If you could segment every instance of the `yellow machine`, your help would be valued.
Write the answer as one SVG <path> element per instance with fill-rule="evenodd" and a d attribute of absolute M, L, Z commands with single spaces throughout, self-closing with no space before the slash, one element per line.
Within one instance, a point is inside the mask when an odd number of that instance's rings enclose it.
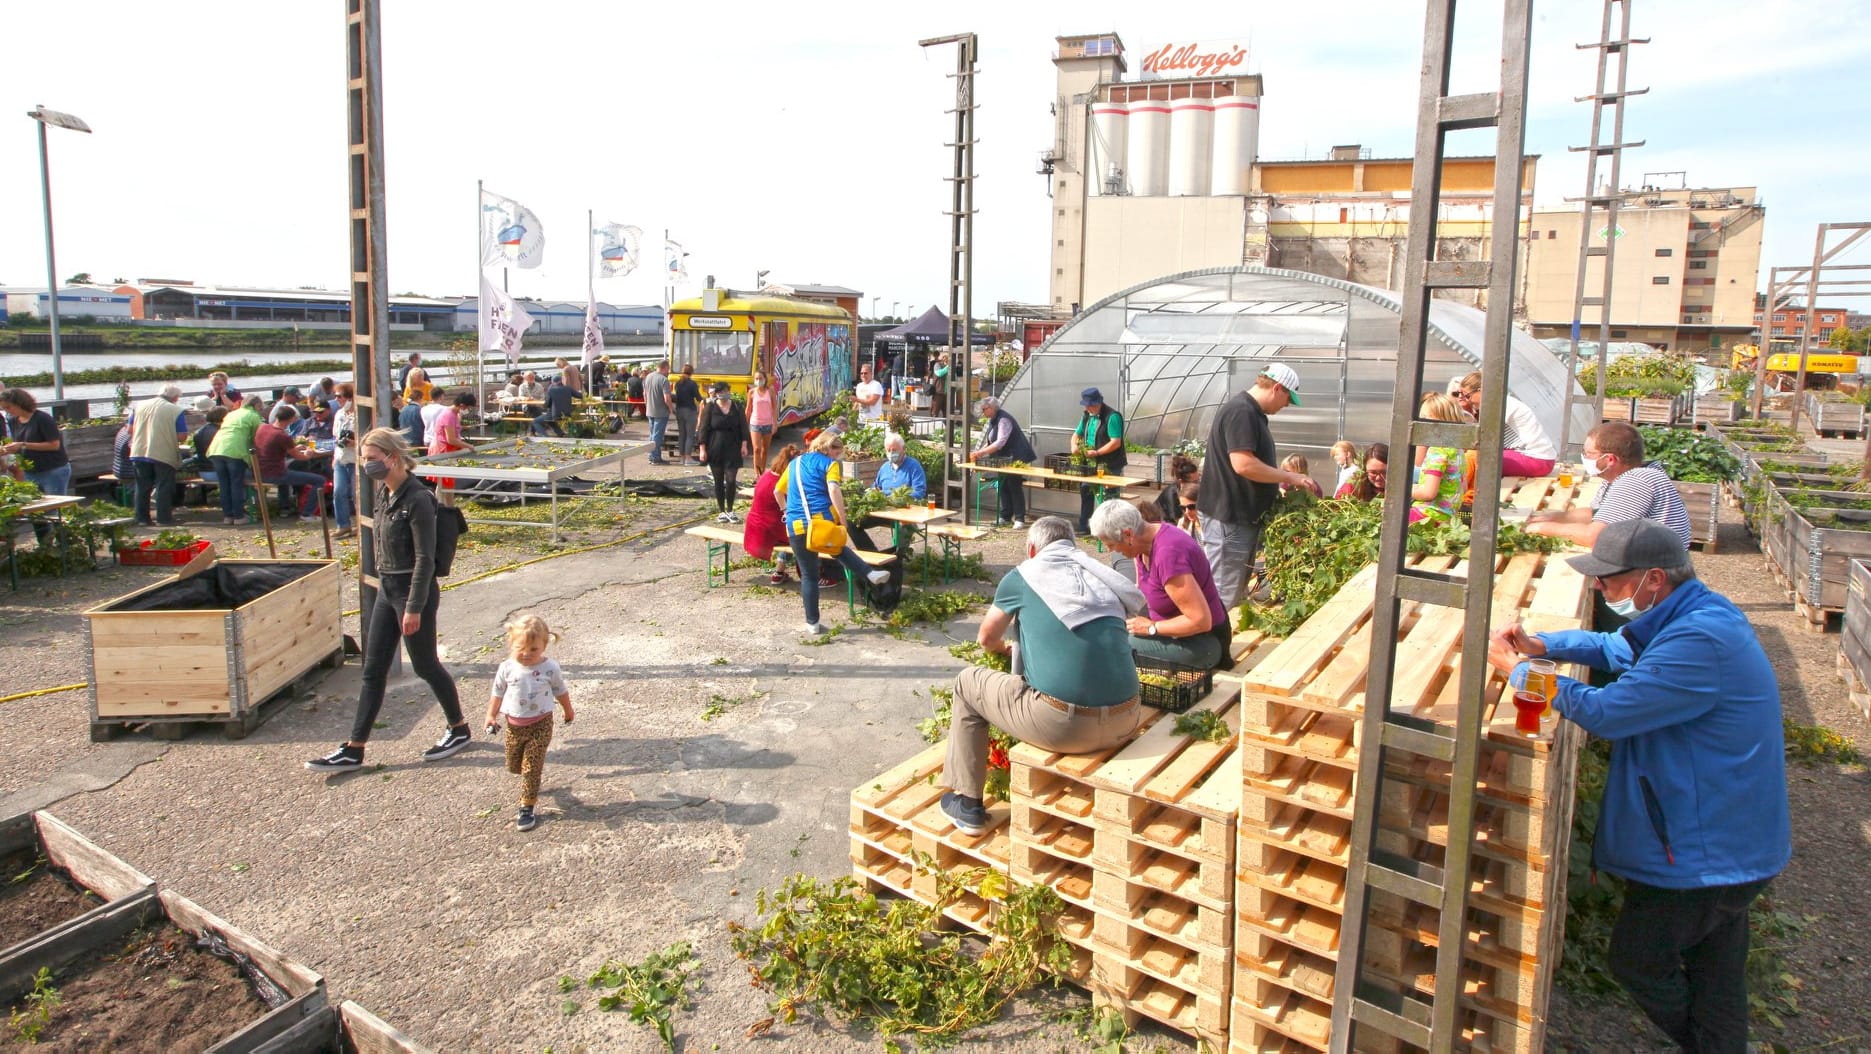
<path fill-rule="evenodd" d="M 1809 352 L 1806 357 L 1807 374 L 1854 374 L 1859 372 L 1859 357 L 1851 354 Z M 1767 358 L 1766 369 L 1771 373 L 1797 374 L 1799 367 L 1799 353 L 1771 353 Z M 1759 349 L 1755 345 L 1737 345 L 1731 351 L 1731 369 L 1755 370 Z"/>
<path fill-rule="evenodd" d="M 677 301 L 670 309 L 671 366 L 676 371 L 689 364 L 704 390 L 715 381 L 728 381 L 737 398 L 744 398 L 754 372 L 763 370 L 778 394 L 777 418 L 784 426 L 829 410 L 838 393 L 854 384 L 854 331 L 850 314 L 840 308 L 793 298 L 710 289 L 704 297 Z"/>

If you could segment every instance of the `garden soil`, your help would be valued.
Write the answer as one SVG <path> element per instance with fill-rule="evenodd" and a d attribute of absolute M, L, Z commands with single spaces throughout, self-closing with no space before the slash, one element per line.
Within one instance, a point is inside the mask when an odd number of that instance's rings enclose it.
<path fill-rule="evenodd" d="M 43 931 L 86 912 L 102 903 L 96 896 L 80 889 L 65 876 L 56 872 L 35 850 L 24 850 L 0 859 L 0 909 L 0 948 L 10 947 Z"/>
<path fill-rule="evenodd" d="M 9 701 L 12 763 L 0 769 L 0 793 L 16 804 L 55 786 L 80 787 L 50 809 L 126 861 L 326 976 L 335 999 L 352 998 L 437 1051 L 637 1052 L 661 1049 L 652 1032 L 598 1006 L 580 981 L 614 958 L 634 962 L 681 939 L 697 950 L 692 1006 L 675 1015 L 683 1050 L 876 1051 L 882 1044 L 834 1025 L 800 1022 L 750 1044 L 742 1030 L 769 1012 L 728 948 L 725 924 L 754 922 L 754 894 L 793 873 L 848 875 L 847 802 L 851 789 L 922 748 L 913 723 L 930 712 L 929 687 L 950 682 L 962 664 L 945 649 L 974 635 L 975 616 L 896 640 L 872 624 L 848 623 L 843 595 L 826 591 L 824 614 L 845 629 L 820 647 L 802 643 L 797 585 L 769 591 L 762 573 L 738 569 L 726 588 L 704 587 L 702 542 L 682 536 L 679 525 L 713 518 L 706 501 L 636 498 L 619 509 L 583 516 L 564 544 L 548 544 L 545 530 L 475 527 L 442 600 L 442 645 L 477 730 L 508 618 L 534 612 L 565 635 L 551 650 L 572 681 L 577 723 L 558 728 L 546 764 L 538 830 L 516 833 L 517 779 L 505 773 L 501 743 L 481 737 L 450 761 L 423 765 L 417 756 L 444 728 L 428 690 L 407 675 L 394 680 L 362 771 L 325 778 L 300 767 L 345 735 L 359 675 L 354 659 L 243 742 L 202 731 L 179 743 L 89 743 L 82 691 Z M 1802 1013 L 1756 1036 L 1794 1049 L 1871 1044 L 1871 929 L 1857 923 L 1871 896 L 1871 776 L 1857 764 L 1793 768 L 1795 862 L 1774 889 L 1781 908 L 1810 920 L 1786 951 Z M 1871 743 L 1833 670 L 1838 638 L 1804 633 L 1738 521 L 1724 524 L 1719 553 L 1695 557 L 1703 578 L 1747 609 L 1781 676 L 1787 715 Z M 86 680 L 79 610 L 150 582 L 152 571 L 117 569 L 48 582 L 36 580 L 0 600 L 9 647 L 0 652 L 0 681 L 16 691 Z M 1668 1046 L 1621 998 L 1556 996 L 1550 1037 L 1554 1050 L 1661 1050 Z M 1016 1052 L 1084 1051 L 1082 994 L 1036 995 L 969 1040 L 970 1049 Z M 196 527 L 230 557 L 266 554 L 257 531 Z M 1017 561 L 1023 539 L 1004 530 L 977 547 L 997 574 Z M 1129 1049 L 1190 1049 L 1181 1035 L 1144 1024 Z M 317 529 L 282 528 L 282 556 L 318 550 Z M 631 466 L 632 477 L 694 475 L 701 470 Z M 543 556 L 551 559 L 477 579 L 491 569 Z"/>

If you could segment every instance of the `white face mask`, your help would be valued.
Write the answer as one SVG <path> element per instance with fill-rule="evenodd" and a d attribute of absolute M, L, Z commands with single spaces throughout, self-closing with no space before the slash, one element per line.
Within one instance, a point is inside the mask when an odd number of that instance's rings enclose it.
<path fill-rule="evenodd" d="M 1602 474 L 1603 469 L 1599 464 L 1597 459 L 1584 462 L 1582 466 L 1584 472 L 1587 477 L 1594 478 L 1598 477 Z M 1604 457 L 1601 453 L 1600 458 Z"/>

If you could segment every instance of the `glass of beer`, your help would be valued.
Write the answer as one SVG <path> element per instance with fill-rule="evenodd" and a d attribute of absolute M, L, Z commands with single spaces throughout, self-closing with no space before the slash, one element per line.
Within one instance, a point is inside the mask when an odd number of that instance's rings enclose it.
<path fill-rule="evenodd" d="M 1559 486 L 1564 487 L 1572 487 L 1574 479 L 1570 464 L 1559 467 L 1557 478 Z"/>
<path fill-rule="evenodd" d="M 1555 661 L 1544 659 L 1534 659 L 1529 661 L 1529 670 L 1526 680 L 1526 690 L 1539 694 L 1546 702 L 1542 716 L 1551 713 L 1551 704 L 1557 690 L 1557 670 Z"/>
<path fill-rule="evenodd" d="M 1515 692 L 1513 699 L 1515 710 L 1515 727 L 1517 731 L 1530 737 L 1540 734 L 1542 713 L 1547 704 L 1545 699 L 1536 693 L 1524 690 Z"/>
<path fill-rule="evenodd" d="M 927 508 L 932 511 L 938 509 L 938 500 L 932 496 L 927 499 Z"/>

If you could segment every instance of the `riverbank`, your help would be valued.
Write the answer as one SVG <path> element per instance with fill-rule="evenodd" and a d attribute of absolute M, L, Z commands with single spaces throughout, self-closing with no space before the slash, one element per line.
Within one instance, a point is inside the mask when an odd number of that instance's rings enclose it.
<path fill-rule="evenodd" d="M 117 350 L 185 348 L 255 349 L 285 351 L 350 347 L 350 335 L 347 330 L 315 329 L 234 329 L 123 325 L 60 324 L 61 348 L 64 355 L 107 354 Z M 42 324 L 0 326 L 0 349 L 49 352 L 49 327 Z M 441 331 L 392 331 L 391 342 L 396 350 L 441 350 L 449 340 L 464 334 Z M 527 334 L 523 342 L 529 348 L 582 348 L 582 333 Z M 663 343 L 660 334 L 605 334 L 607 347 L 655 347 Z"/>

